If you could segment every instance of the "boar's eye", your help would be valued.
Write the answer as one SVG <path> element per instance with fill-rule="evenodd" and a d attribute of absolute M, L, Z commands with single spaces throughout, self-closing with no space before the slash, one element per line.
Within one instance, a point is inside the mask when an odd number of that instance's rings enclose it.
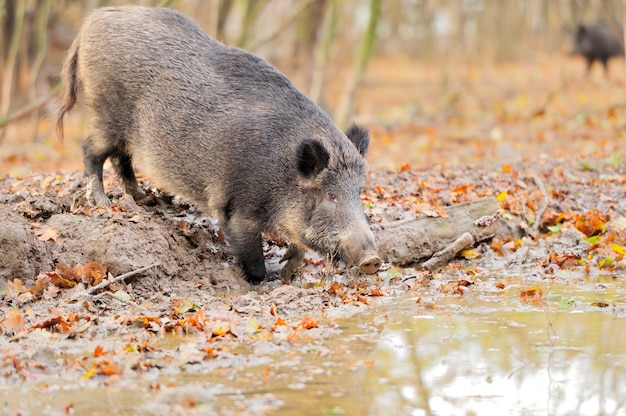
<path fill-rule="evenodd" d="M 331 201 L 336 201 L 337 199 L 337 195 L 335 193 L 331 192 L 327 192 L 326 195 L 327 199 Z"/>

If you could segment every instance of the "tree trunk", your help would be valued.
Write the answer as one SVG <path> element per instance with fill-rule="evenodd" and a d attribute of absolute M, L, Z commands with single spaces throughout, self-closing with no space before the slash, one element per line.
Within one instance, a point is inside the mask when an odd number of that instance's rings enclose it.
<path fill-rule="evenodd" d="M 364 35 L 354 70 L 348 81 L 337 112 L 336 122 L 342 130 L 346 127 L 354 109 L 354 104 L 357 90 L 365 71 L 366 66 L 371 56 L 376 38 L 376 30 L 382 4 L 382 0 L 370 0 L 370 16 L 368 26 Z"/>

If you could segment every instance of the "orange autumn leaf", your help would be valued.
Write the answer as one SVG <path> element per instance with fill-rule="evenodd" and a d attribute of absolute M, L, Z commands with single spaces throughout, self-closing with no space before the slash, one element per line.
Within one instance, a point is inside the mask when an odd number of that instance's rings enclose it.
<path fill-rule="evenodd" d="M 448 214 L 446 210 L 443 206 L 437 206 L 436 209 L 437 214 L 441 217 L 443 218 L 447 218 L 448 216 Z"/>
<path fill-rule="evenodd" d="M 376 297 L 380 297 L 385 296 L 384 292 L 381 289 L 377 288 L 373 288 L 375 289 L 371 289 L 368 293 L 368 296 Z"/>
<path fill-rule="evenodd" d="M 202 308 L 197 312 L 184 318 L 183 321 L 184 326 L 187 327 L 191 326 L 199 330 L 203 329 L 207 321 L 204 308 Z"/>
<path fill-rule="evenodd" d="M 97 358 L 98 357 L 102 356 L 104 353 L 104 351 L 102 346 L 98 345 L 99 346 L 96 346 L 94 350 L 93 357 Z"/>
<path fill-rule="evenodd" d="M 470 185 L 465 184 L 458 187 L 451 189 L 450 192 L 456 194 L 462 194 L 467 193 L 467 192 L 470 187 Z"/>
<path fill-rule="evenodd" d="M 533 286 L 527 290 L 520 291 L 520 297 L 523 302 L 530 303 L 537 303 L 544 299 L 543 290 L 537 286 Z"/>
<path fill-rule="evenodd" d="M 503 173 L 510 173 L 512 169 L 511 166 L 512 165 L 504 164 L 501 168 Z"/>
<path fill-rule="evenodd" d="M 30 292 L 37 297 L 40 297 L 51 283 L 51 277 L 46 274 L 39 274 L 36 280 L 35 285 L 30 288 L 29 289 Z"/>
<path fill-rule="evenodd" d="M 277 317 L 273 325 L 274 326 L 287 326 L 287 324 L 281 317 Z"/>
<path fill-rule="evenodd" d="M 375 189 L 378 194 L 379 198 L 387 198 L 388 196 L 384 189 L 380 184 L 376 184 L 375 187 Z"/>
<path fill-rule="evenodd" d="M 93 286 L 99 284 L 103 279 L 106 275 L 107 270 L 107 266 L 96 262 L 89 262 L 84 265 L 83 273 L 83 277 L 89 280 L 89 284 Z"/>
<path fill-rule="evenodd" d="M 76 280 L 69 279 L 65 278 L 60 274 L 56 271 L 52 272 L 46 272 L 46 275 L 49 277 L 52 284 L 60 288 L 72 288 L 76 286 L 77 282 Z"/>
<path fill-rule="evenodd" d="M 25 328 L 25 323 L 21 313 L 18 308 L 11 308 L 11 309 L 3 321 L 0 322 L 2 326 L 10 330 L 15 334 L 22 332 Z"/>
<path fill-rule="evenodd" d="M 403 165 L 400 168 L 400 172 L 402 172 L 410 170 L 410 168 L 411 168 L 409 163 L 407 163 Z"/>
<path fill-rule="evenodd" d="M 303 329 L 309 329 L 318 327 L 318 324 L 316 320 L 312 318 L 308 317 L 304 317 L 301 322 L 300 325 Z"/>
<path fill-rule="evenodd" d="M 575 227 L 580 231 L 588 237 L 601 233 L 605 232 L 606 226 L 607 216 L 603 214 L 597 209 L 593 209 L 584 215 L 575 215 Z"/>
<path fill-rule="evenodd" d="M 230 331 L 230 324 L 227 322 L 222 321 L 217 323 L 212 332 L 212 336 L 218 337 L 222 337 L 227 335 Z"/>

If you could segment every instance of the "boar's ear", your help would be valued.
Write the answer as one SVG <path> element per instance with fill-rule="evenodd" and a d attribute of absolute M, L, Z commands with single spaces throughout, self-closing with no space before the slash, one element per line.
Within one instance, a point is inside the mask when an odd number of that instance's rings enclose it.
<path fill-rule="evenodd" d="M 355 146 L 361 155 L 365 157 L 367 152 L 370 139 L 368 130 L 353 123 L 346 131 L 346 135 Z"/>
<path fill-rule="evenodd" d="M 300 146 L 298 150 L 298 170 L 303 176 L 308 178 L 318 174 L 327 167 L 330 157 L 328 152 L 320 142 L 310 139 L 306 139 Z"/>

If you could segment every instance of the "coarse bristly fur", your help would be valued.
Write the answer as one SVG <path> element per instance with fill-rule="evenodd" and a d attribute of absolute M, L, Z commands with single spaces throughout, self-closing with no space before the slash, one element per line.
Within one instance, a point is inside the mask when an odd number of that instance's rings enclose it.
<path fill-rule="evenodd" d="M 133 167 L 134 163 L 163 189 L 189 199 L 220 221 L 248 280 L 256 284 L 265 277 L 261 232 L 271 231 L 288 240 L 292 245 L 285 258 L 290 260 L 284 270 L 289 275 L 297 271 L 306 247 L 339 257 L 349 264 L 365 263 L 364 271 L 372 272 L 380 266 L 373 235 L 365 219 L 359 194 L 366 171 L 364 158 L 369 142 L 368 131 L 355 125 L 343 134 L 327 116 L 286 78 L 264 60 L 240 49 L 226 46 L 205 34 L 187 18 L 169 9 L 127 6 L 98 9 L 88 16 L 68 52 L 63 68 L 64 96 L 58 117 L 58 132 L 63 135 L 63 117 L 75 104 L 79 93 L 88 110 L 90 133 L 83 143 L 83 150 L 88 199 L 97 206 L 111 205 L 102 185 L 102 164 L 110 159 L 128 193 L 140 202 L 147 198 L 136 182 Z"/>

